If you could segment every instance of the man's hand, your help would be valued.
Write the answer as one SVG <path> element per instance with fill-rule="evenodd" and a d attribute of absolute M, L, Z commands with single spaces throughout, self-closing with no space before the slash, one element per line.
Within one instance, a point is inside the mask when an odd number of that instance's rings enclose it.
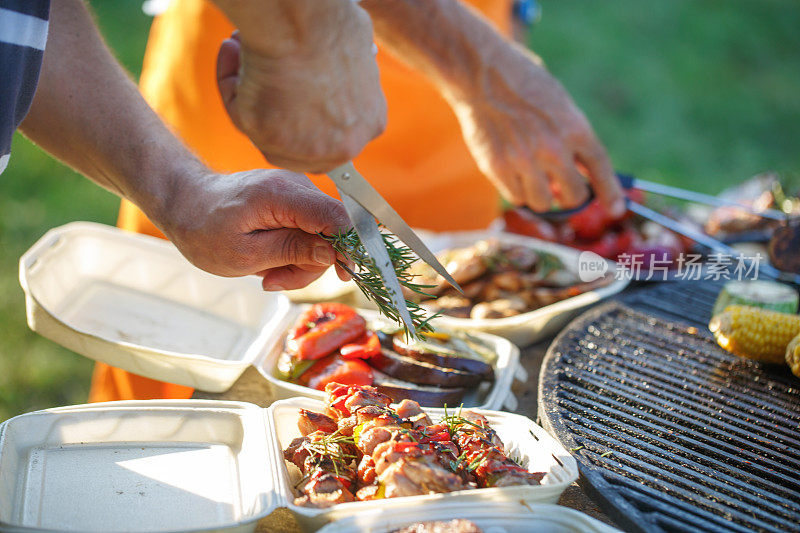
<path fill-rule="evenodd" d="M 262 277 L 264 290 L 289 290 L 303 287 L 317 278 L 337 260 L 337 254 L 329 243 L 316 234 L 332 235 L 351 226 L 343 204 L 320 191 L 304 175 L 282 170 L 254 170 L 230 175 L 204 175 L 175 189 L 173 197 L 167 202 L 169 210 L 159 224 L 183 255 L 199 268 L 218 275 L 227 276 L 258 275 Z M 337 266 L 340 277 L 346 281 L 350 277 Z"/>
<path fill-rule="evenodd" d="M 382 45 L 428 76 L 452 106 L 460 122 L 465 139 L 479 167 L 507 199 L 517 205 L 527 205 L 537 211 L 549 210 L 556 199 L 561 208 L 575 207 L 587 198 L 587 179 L 603 206 L 615 216 L 625 211 L 622 192 L 605 151 L 588 122 L 558 81 L 549 74 L 535 55 L 505 39 L 477 12 L 458 0 L 362 0 L 361 4 L 372 16 L 377 36 Z"/>
<path fill-rule="evenodd" d="M 384 131 L 386 120 L 386 103 L 380 86 L 377 65 L 374 57 L 372 27 L 369 16 L 351 0 L 290 0 L 274 3 L 286 5 L 265 21 L 266 27 L 255 28 L 251 19 L 276 8 L 263 2 L 239 2 L 236 9 L 229 8 L 223 0 L 217 0 L 222 8 L 230 11 L 240 31 L 222 44 L 217 61 L 217 78 L 222 100 L 235 125 L 247 135 L 273 165 L 303 172 L 325 172 L 355 157 L 367 143 Z M 275 34 L 268 30 L 275 25 Z M 253 12 L 248 18 L 246 8 Z"/>
<path fill-rule="evenodd" d="M 450 100 L 462 127 L 465 139 L 481 171 L 490 178 L 504 197 L 515 205 L 526 205 L 539 212 L 550 210 L 556 201 L 561 208 L 579 207 L 588 197 L 587 180 L 606 209 L 616 215 L 625 211 L 620 188 L 605 150 L 595 135 L 588 121 L 558 81 L 544 68 L 533 54 L 509 42 L 502 46 L 486 69 L 482 82 L 452 90 Z"/>

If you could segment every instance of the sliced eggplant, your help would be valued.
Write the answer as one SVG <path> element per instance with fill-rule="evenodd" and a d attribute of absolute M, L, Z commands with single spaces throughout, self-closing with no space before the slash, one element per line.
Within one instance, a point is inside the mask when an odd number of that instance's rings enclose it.
<path fill-rule="evenodd" d="M 395 378 L 418 384 L 445 387 L 471 387 L 479 384 L 483 376 L 479 374 L 451 368 L 440 367 L 430 363 L 419 361 L 384 348 L 381 353 L 371 358 L 368 363 L 375 368 Z"/>
<path fill-rule="evenodd" d="M 494 372 L 492 366 L 487 363 L 460 339 L 449 337 L 448 340 L 432 338 L 409 342 L 401 335 L 394 335 L 393 343 L 394 351 L 400 354 L 422 362 L 428 363 L 440 367 L 458 370 L 480 375 L 485 380 L 494 381 Z"/>
<path fill-rule="evenodd" d="M 443 388 L 431 386 L 424 386 L 393 378 L 379 371 L 374 371 L 374 385 L 382 393 L 387 395 L 396 403 L 406 399 L 415 401 L 424 407 L 432 407 L 457 406 L 461 404 L 467 389 L 459 387 L 453 388 Z"/>

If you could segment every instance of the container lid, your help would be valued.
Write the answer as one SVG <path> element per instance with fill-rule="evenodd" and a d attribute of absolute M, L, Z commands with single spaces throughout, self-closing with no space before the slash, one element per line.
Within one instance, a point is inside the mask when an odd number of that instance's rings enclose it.
<path fill-rule="evenodd" d="M 203 271 L 190 264 L 173 245 L 165 240 L 131 233 L 99 224 L 79 222 L 52 229 L 27 251 L 20 260 L 20 282 L 26 294 L 29 326 L 35 331 L 87 357 L 152 378 L 215 392 L 225 391 L 272 340 L 277 325 L 290 308 L 289 300 L 281 294 L 264 292 L 255 278 L 222 278 Z"/>

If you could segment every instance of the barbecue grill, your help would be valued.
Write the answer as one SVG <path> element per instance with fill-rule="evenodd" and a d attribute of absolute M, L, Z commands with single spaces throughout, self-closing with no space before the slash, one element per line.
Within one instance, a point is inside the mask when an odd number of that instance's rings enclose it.
<path fill-rule="evenodd" d="M 620 526 L 632 531 L 800 531 L 800 382 L 784 367 L 764 365 L 732 356 L 717 346 L 706 327 L 720 283 L 664 283 L 596 308 L 577 319 L 552 343 L 543 365 L 539 394 L 539 411 L 543 424 L 578 459 L 582 486 Z"/>

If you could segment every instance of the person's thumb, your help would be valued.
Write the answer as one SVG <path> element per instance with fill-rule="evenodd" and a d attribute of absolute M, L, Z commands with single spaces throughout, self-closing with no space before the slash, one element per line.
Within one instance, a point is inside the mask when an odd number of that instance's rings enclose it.
<path fill-rule="evenodd" d="M 325 269 L 336 262 L 336 254 L 332 245 L 317 235 L 310 234 L 298 229 L 276 229 L 256 232 L 250 235 L 253 240 L 249 248 L 251 255 L 251 271 L 261 272 L 291 265 Z"/>
<path fill-rule="evenodd" d="M 239 118 L 234 102 L 236 98 L 239 79 L 238 73 L 240 64 L 241 45 L 235 32 L 232 37 L 226 40 L 222 43 L 218 52 L 216 68 L 216 76 L 218 89 L 225 108 L 234 123 L 238 128 Z"/>

